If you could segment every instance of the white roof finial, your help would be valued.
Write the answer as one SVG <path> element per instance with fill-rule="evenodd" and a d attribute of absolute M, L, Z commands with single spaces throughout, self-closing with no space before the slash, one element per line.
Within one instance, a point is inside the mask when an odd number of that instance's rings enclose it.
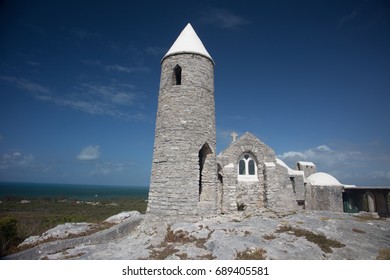
<path fill-rule="evenodd" d="M 207 57 L 213 61 L 210 55 L 207 51 L 203 44 L 196 33 L 192 27 L 190 23 L 188 23 L 169 50 L 165 55 L 163 59 L 171 55 L 179 53 L 193 53 L 202 55 Z"/>

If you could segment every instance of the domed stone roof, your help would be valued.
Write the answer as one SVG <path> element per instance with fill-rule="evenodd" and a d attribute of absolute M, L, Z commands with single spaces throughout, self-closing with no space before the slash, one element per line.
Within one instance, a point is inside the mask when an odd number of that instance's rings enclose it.
<path fill-rule="evenodd" d="M 342 186 L 342 185 L 336 178 L 331 175 L 327 173 L 322 172 L 318 172 L 309 176 L 307 179 L 312 185 L 321 186 Z"/>

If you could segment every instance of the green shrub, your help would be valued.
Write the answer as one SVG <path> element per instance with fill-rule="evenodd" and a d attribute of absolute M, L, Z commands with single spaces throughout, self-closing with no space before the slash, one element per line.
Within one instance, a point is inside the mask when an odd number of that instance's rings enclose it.
<path fill-rule="evenodd" d="M 7 251 L 12 244 L 17 238 L 17 221 L 15 218 L 9 217 L 5 217 L 0 219 L 0 256 L 1 256 L 5 255 Z"/>

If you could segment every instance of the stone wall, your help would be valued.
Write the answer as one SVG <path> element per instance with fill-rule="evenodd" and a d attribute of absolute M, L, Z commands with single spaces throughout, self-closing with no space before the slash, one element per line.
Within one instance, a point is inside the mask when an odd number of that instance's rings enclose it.
<path fill-rule="evenodd" d="M 282 212 L 288 210 L 297 210 L 298 206 L 292 183 L 286 169 L 282 166 L 272 163 L 265 163 L 265 168 L 264 172 L 267 207 L 277 212 Z"/>
<path fill-rule="evenodd" d="M 153 161 L 147 212 L 159 215 L 192 215 L 213 214 L 217 213 L 217 178 L 215 120 L 214 87 L 214 65 L 210 59 L 200 55 L 192 54 L 177 54 L 166 57 L 162 62 L 162 66 L 156 123 Z M 178 86 L 175 75 L 175 68 L 178 64 L 181 68 L 181 82 Z"/>
<path fill-rule="evenodd" d="M 247 210 L 252 211 L 264 206 L 264 201 L 263 195 L 264 189 L 260 183 L 261 182 L 242 181 L 238 181 L 236 192 L 236 196 L 237 206 L 238 210 Z"/>
<path fill-rule="evenodd" d="M 314 164 L 311 162 L 302 162 L 298 161 L 297 164 L 296 169 L 300 171 L 303 171 L 306 178 L 307 178 L 311 175 L 316 173 L 317 172 L 315 164 Z"/>
<path fill-rule="evenodd" d="M 304 202 L 306 198 L 306 192 L 304 180 L 304 176 L 300 175 L 291 176 L 290 174 L 290 181 L 292 177 L 294 181 L 293 192 L 294 192 L 296 201 L 300 201 Z"/>
<path fill-rule="evenodd" d="M 306 188 L 307 192 L 306 199 L 306 209 L 311 210 L 318 210 L 338 212 L 343 212 L 343 200 L 342 198 L 343 186 L 313 186 L 309 183 Z"/>
<path fill-rule="evenodd" d="M 237 168 L 232 164 L 222 167 L 223 183 L 221 186 L 221 206 L 220 204 L 221 209 L 221 213 L 231 213 L 237 211 L 237 187 L 236 189 L 237 183 Z"/>
<path fill-rule="evenodd" d="M 286 168 L 276 163 L 276 159 L 273 150 L 250 133 L 245 133 L 218 156 L 217 160 L 222 169 L 223 176 L 222 195 L 222 212 L 225 213 L 237 211 L 237 205 L 244 204 L 247 210 L 253 210 L 260 207 L 267 207 L 275 211 L 296 210 L 298 209 L 297 199 L 303 204 L 305 199 L 305 192 L 303 175 L 292 176 L 294 179 L 294 186 Z M 255 159 L 257 167 L 257 181 L 247 181 L 238 179 L 238 161 L 241 155 L 246 153 L 249 154 Z"/>

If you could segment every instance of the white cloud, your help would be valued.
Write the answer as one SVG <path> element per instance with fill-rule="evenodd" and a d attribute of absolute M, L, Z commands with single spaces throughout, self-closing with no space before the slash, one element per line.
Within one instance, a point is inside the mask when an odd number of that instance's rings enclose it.
<path fill-rule="evenodd" d="M 316 164 L 318 171 L 326 172 L 331 174 L 337 178 L 341 182 L 346 184 L 367 185 L 390 185 L 390 171 L 387 166 L 390 166 L 390 157 L 385 146 L 379 146 L 374 149 L 368 146 L 363 148 L 359 151 L 352 149 L 333 149 L 326 145 L 322 145 L 302 151 L 289 151 L 276 156 L 286 162 L 290 167 L 295 168 L 296 162 L 300 160 L 307 161 L 311 161 Z"/>
<path fill-rule="evenodd" d="M 33 97 L 38 100 L 55 104 L 59 106 L 67 107 L 75 110 L 82 111 L 89 114 L 109 116 L 127 121 L 143 121 L 148 118 L 140 111 L 143 107 L 142 104 L 136 103 L 141 100 L 143 93 L 138 91 L 135 86 L 127 83 L 121 83 L 115 80 L 105 84 L 97 83 L 84 83 L 79 85 L 69 92 L 64 91 L 60 93 L 51 90 L 47 87 L 23 78 L 8 76 L 0 76 L 0 81 L 7 82 L 18 88 L 28 92 Z M 129 68 L 118 65 L 115 65 L 108 69 L 119 71 L 131 72 L 142 71 L 148 71 L 148 67 Z M 83 61 L 87 64 L 100 63 L 100 61 Z M 133 106 L 132 111 L 128 106 Z"/>
<path fill-rule="evenodd" d="M 311 161 L 315 163 L 318 167 L 328 170 L 337 170 L 337 167 L 344 166 L 351 166 L 362 160 L 363 154 L 357 151 L 337 151 L 332 149 L 326 145 L 321 145 L 314 148 L 311 148 L 304 151 L 289 151 L 277 156 L 279 158 L 286 162 L 288 165 L 293 166 L 295 165 L 297 161 Z"/>
<path fill-rule="evenodd" d="M 26 79 L 9 76 L 0 76 L 0 80 L 2 80 L 10 83 L 16 86 L 17 88 L 25 90 L 32 93 L 48 93 L 51 91 L 46 87 Z"/>
<path fill-rule="evenodd" d="M 66 107 L 94 115 L 101 115 L 108 116 L 128 121 L 139 120 L 145 120 L 146 117 L 141 113 L 130 110 L 129 106 L 134 106 L 141 97 L 142 93 L 138 92 L 134 86 L 130 84 L 113 81 L 108 85 L 85 83 L 76 88 L 72 94 L 64 94 L 60 95 L 54 94 L 34 94 L 33 96 L 37 99 L 44 102 L 49 102 L 57 105 Z"/>
<path fill-rule="evenodd" d="M 32 66 L 38 66 L 41 64 L 39 62 L 33 61 L 26 61 L 26 64 L 28 64 Z"/>
<path fill-rule="evenodd" d="M 134 86 L 130 84 L 124 84 L 126 83 L 121 84 L 113 83 L 109 85 L 89 84 L 85 83 L 81 85 L 81 89 L 80 91 L 84 93 L 84 98 L 86 99 L 97 100 L 101 99 L 106 104 L 114 103 L 120 105 L 132 105 L 134 102 L 138 94 L 137 93 Z"/>
<path fill-rule="evenodd" d="M 390 170 L 384 171 L 386 170 L 381 170 L 377 171 L 371 171 L 370 174 L 373 179 L 390 179 Z"/>
<path fill-rule="evenodd" d="M 109 65 L 105 67 L 106 70 L 111 71 L 115 71 L 129 73 L 144 73 L 149 71 L 150 70 L 149 68 L 144 66 L 142 67 L 128 67 L 116 64 L 117 65 Z"/>
<path fill-rule="evenodd" d="M 22 153 L 18 152 L 14 152 L 14 153 L 7 154 L 3 154 L 0 158 L 0 170 L 5 170 L 17 167 L 29 167 L 33 164 L 34 160 L 34 156 L 32 154 L 24 155 Z"/>
<path fill-rule="evenodd" d="M 146 50 L 145 50 L 148 55 L 157 56 L 163 56 L 167 50 L 165 49 L 167 48 L 158 47 L 154 46 L 156 47 L 147 47 Z"/>
<path fill-rule="evenodd" d="M 109 175 L 109 174 L 121 172 L 127 169 L 132 163 L 126 162 L 100 162 L 95 165 L 95 166 L 93 170 L 89 172 L 88 176 L 101 175 Z"/>
<path fill-rule="evenodd" d="M 203 12 L 201 17 L 201 21 L 207 24 L 213 25 L 224 29 L 234 29 L 240 27 L 249 23 L 250 22 L 246 19 L 242 17 L 232 13 L 231 11 L 225 9 L 217 8 L 209 8 L 209 9 Z"/>
<path fill-rule="evenodd" d="M 97 160 L 99 158 L 100 154 L 100 148 L 98 145 L 94 146 L 92 145 L 90 145 L 82 149 L 80 153 L 77 157 L 78 160 L 87 161 L 93 160 Z"/>

